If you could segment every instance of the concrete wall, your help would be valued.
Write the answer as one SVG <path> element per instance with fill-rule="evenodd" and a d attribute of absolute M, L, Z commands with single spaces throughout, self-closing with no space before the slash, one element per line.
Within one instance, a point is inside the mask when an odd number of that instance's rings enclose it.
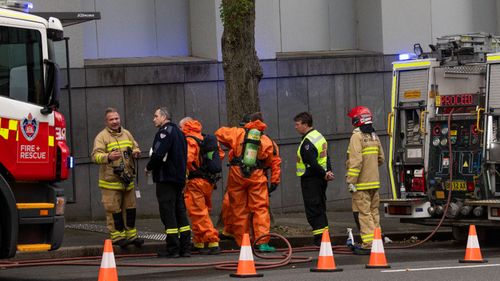
<path fill-rule="evenodd" d="M 498 14 L 497 10 L 498 0 L 484 0 L 480 1 L 462 0 L 442 0 L 438 1 L 424 0 L 419 1 L 403 0 L 381 0 L 382 8 L 382 13 L 383 53 L 388 54 L 394 54 L 404 52 L 413 51 L 413 43 L 419 43 L 424 47 L 424 51 L 429 51 L 428 44 L 435 43 L 437 37 L 445 35 L 470 33 L 475 32 L 484 32 L 498 35 L 500 30 L 497 23 Z"/>
<path fill-rule="evenodd" d="M 432 43 L 433 39 L 432 31 L 433 23 L 431 12 L 431 0 L 412 1 L 408 0 L 395 1 L 389 0 L 383 0 L 382 16 L 383 20 L 382 26 L 384 47 L 383 45 L 383 51 L 397 54 L 407 52 L 413 52 L 413 43 L 420 43 L 423 48 L 428 50 L 428 45 Z"/>
<path fill-rule="evenodd" d="M 383 42 L 382 16 L 382 9 L 381 0 L 370 1 L 356 0 L 356 8 L 358 25 L 357 26 L 357 49 L 379 52 L 383 52 L 384 40 Z"/>
<path fill-rule="evenodd" d="M 156 130 L 152 123 L 152 113 L 157 106 L 166 105 L 172 112 L 174 123 L 187 114 L 200 119 L 206 132 L 212 132 L 226 123 L 225 94 L 220 63 L 207 62 L 140 65 L 112 65 L 72 70 L 73 89 L 71 95 L 64 93 L 61 107 L 72 127 L 69 133 L 73 138 L 73 154 L 76 158 L 74 183 L 76 188 L 74 194 L 70 181 L 63 184 L 69 199 L 77 202 L 67 206 L 67 216 L 71 219 L 91 219 L 102 218 L 103 212 L 100 202 L 100 192 L 97 186 L 98 167 L 90 162 L 89 157 L 95 135 L 104 127 L 103 112 L 106 107 L 114 106 L 121 112 L 123 126 L 134 134 L 143 151 L 148 151 Z M 288 60 L 263 60 L 264 78 L 259 85 L 262 111 L 269 128 L 266 132 L 279 143 L 282 157 L 282 183 L 271 199 L 273 209 L 279 212 L 302 210 L 303 206 L 299 182 L 295 174 L 296 150 L 301 138 L 295 131 L 292 118 L 300 111 L 311 111 L 314 116 L 314 126 L 325 135 L 330 144 L 329 150 L 337 180 L 330 184 L 327 194 L 329 209 L 350 209 L 350 195 L 346 190 L 343 178 L 345 173 L 344 162 L 348 141 L 352 128 L 346 115 L 347 110 L 357 105 L 367 105 L 374 111 L 376 126 L 383 141 L 388 141 L 385 132 L 386 115 L 390 108 L 391 63 L 392 57 L 374 56 L 322 58 L 300 58 Z M 143 197 L 138 202 L 138 213 L 143 216 L 158 216 L 154 187 L 146 184 L 144 175 L 139 173 L 139 186 Z M 215 213 L 219 211 L 225 183 L 223 178 L 213 196 Z M 382 175 L 383 187 L 382 191 L 385 195 L 388 189 L 387 172 L 384 166 Z M 144 152 L 138 170 L 142 171 L 148 156 Z M 71 115 L 69 111 L 69 98 L 71 98 Z"/>
<path fill-rule="evenodd" d="M 71 38 L 70 42 L 71 50 L 71 54 L 70 63 L 71 67 L 79 68 L 83 67 L 84 53 L 83 46 L 84 37 L 82 27 L 78 25 L 70 26 L 64 29 L 64 35 Z M 39 0 L 32 1 L 34 7 L 32 12 L 57 12 L 80 11 L 80 0 L 51 0 L 49 1 Z M 62 68 L 67 66 L 64 50 L 64 42 L 55 43 L 56 53 L 56 60 Z"/>
<path fill-rule="evenodd" d="M 329 14 L 330 36 L 330 50 L 357 49 L 357 17 L 355 1 L 349 0 L 335 0 L 329 2 Z"/>
<path fill-rule="evenodd" d="M 417 1 L 405 0 L 312 0 L 308 1 L 294 0 L 256 0 L 256 29 L 255 36 L 257 53 L 260 59 L 275 59 L 277 52 L 359 49 L 389 54 L 411 51 L 414 43 L 421 43 L 425 48 L 439 36 L 460 33 L 477 32 L 482 31 L 498 35 L 500 28 L 498 19 L 500 0 L 442 0 L 438 1 L 424 0 Z M 146 0 L 142 1 L 130 0 L 67 0 L 34 0 L 35 11 L 101 11 L 102 20 L 69 27 L 64 31 L 71 39 L 71 66 L 83 68 L 84 59 L 169 56 L 196 56 L 221 61 L 221 39 L 223 28 L 219 14 L 221 0 Z"/>
<path fill-rule="evenodd" d="M 84 53 L 85 59 L 131 57 L 168 56 L 185 56 L 190 54 L 189 40 L 189 12 L 188 1 L 182 0 L 144 0 L 140 1 L 132 0 L 97 0 L 93 1 L 81 0 L 81 8 L 84 10 L 97 11 L 101 13 L 101 20 L 83 24 L 84 34 Z"/>
<path fill-rule="evenodd" d="M 218 32 L 217 23 L 218 18 L 216 15 L 218 12 L 218 7 L 214 1 L 204 1 L 190 0 L 189 10 L 191 41 L 191 54 L 195 54 L 196 56 L 208 58 L 218 58 L 220 48 L 218 48 L 217 40 L 220 40 L 220 36 L 216 33 Z"/>

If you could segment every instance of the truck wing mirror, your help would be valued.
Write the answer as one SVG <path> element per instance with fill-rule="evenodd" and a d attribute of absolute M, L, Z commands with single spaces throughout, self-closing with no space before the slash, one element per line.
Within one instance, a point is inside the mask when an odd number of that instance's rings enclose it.
<path fill-rule="evenodd" d="M 50 60 L 46 59 L 43 63 L 47 65 L 47 72 L 44 95 L 45 99 L 45 106 L 41 110 L 41 114 L 50 114 L 53 110 L 59 108 L 59 66 L 54 62 Z"/>

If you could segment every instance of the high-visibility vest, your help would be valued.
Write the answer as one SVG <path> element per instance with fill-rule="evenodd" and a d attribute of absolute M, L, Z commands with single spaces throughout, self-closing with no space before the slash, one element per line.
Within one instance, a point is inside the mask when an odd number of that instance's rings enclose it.
<path fill-rule="evenodd" d="M 321 167 L 326 171 L 327 167 L 327 142 L 325 138 L 316 130 L 312 130 L 304 137 L 298 148 L 297 152 L 296 175 L 301 177 L 305 173 L 306 169 L 310 165 L 306 165 L 302 160 L 300 153 L 301 148 L 305 139 L 308 139 L 316 148 L 318 152 L 316 160 Z"/>

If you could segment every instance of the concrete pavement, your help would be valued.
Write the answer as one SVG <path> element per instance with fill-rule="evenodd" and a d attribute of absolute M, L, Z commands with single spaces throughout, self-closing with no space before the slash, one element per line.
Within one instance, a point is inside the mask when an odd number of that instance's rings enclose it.
<path fill-rule="evenodd" d="M 102 255 L 103 241 L 108 238 L 104 221 L 93 221 L 89 222 L 66 222 L 66 226 L 64 239 L 61 249 L 49 252 L 19 252 L 14 259 L 32 259 L 59 258 Z M 274 224 L 271 231 L 285 236 L 293 246 L 312 245 L 312 238 L 311 229 L 303 213 L 288 213 L 284 214 L 274 213 Z M 115 254 L 134 253 L 154 253 L 164 246 L 163 227 L 159 218 L 141 218 L 137 220 L 138 235 L 146 239 L 145 245 L 141 248 L 129 246 L 127 250 L 123 250 L 117 247 L 114 248 Z M 397 218 L 387 218 L 381 215 L 381 223 L 384 234 L 395 241 L 408 239 L 413 236 L 422 239 L 435 228 L 431 227 L 409 224 L 401 224 Z M 346 227 L 353 228 L 356 241 L 360 241 L 351 212 L 334 211 L 328 213 L 330 231 L 332 235 L 332 243 L 340 245 L 346 242 Z M 238 249 L 237 245 L 232 241 L 223 240 L 220 245 L 224 249 Z M 451 232 L 450 228 L 442 228 L 439 233 L 441 236 L 445 235 L 449 237 Z M 272 241 L 276 246 L 283 246 L 282 242 Z"/>

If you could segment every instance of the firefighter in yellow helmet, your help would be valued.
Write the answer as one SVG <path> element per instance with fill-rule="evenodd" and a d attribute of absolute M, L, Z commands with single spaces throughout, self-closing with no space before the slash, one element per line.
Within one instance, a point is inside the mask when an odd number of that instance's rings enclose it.
<path fill-rule="evenodd" d="M 380 203 L 379 192 L 380 185 L 379 166 L 383 164 L 384 160 L 384 155 L 381 143 L 372 125 L 372 114 L 370 110 L 363 106 L 358 106 L 350 110 L 348 116 L 352 119 L 352 123 L 355 128 L 350 139 L 347 153 L 346 170 L 346 181 L 348 189 L 352 194 L 352 208 L 355 219 L 359 224 L 361 240 L 362 240 L 361 248 L 355 247 L 354 252 L 358 254 L 368 254 L 373 240 L 373 234 L 376 227 L 380 227 L 379 207 Z"/>

